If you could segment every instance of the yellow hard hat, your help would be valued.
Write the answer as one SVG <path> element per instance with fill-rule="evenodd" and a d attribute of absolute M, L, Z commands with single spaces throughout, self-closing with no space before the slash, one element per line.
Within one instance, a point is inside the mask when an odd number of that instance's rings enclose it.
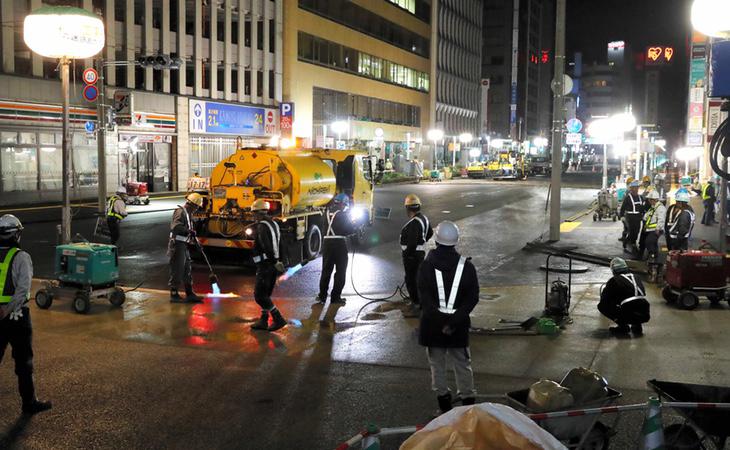
<path fill-rule="evenodd" d="M 192 193 L 191 193 L 186 196 L 186 200 L 191 203 L 197 205 L 195 206 L 202 207 L 203 205 L 203 197 L 198 193 L 194 192 Z"/>
<path fill-rule="evenodd" d="M 651 178 L 647 175 L 642 178 L 643 183 L 644 182 L 650 182 L 651 180 Z"/>
<path fill-rule="evenodd" d="M 268 211 L 270 207 L 270 203 L 262 199 L 256 199 L 251 206 L 251 210 L 254 211 Z"/>
<path fill-rule="evenodd" d="M 414 194 L 408 194 L 405 198 L 404 205 L 405 207 L 420 206 L 421 202 L 418 196 Z"/>
<path fill-rule="evenodd" d="M 634 177 L 628 177 L 626 180 L 626 184 L 628 185 L 635 180 Z"/>

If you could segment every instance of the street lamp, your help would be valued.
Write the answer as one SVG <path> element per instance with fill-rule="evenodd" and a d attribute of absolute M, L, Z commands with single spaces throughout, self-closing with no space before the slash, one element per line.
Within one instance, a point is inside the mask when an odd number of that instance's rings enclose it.
<path fill-rule="evenodd" d="M 473 136 L 471 133 L 465 132 L 466 133 L 461 133 L 458 137 L 461 144 L 467 144 L 473 141 Z M 456 147 L 454 147 L 452 165 L 452 167 L 456 166 Z"/>
<path fill-rule="evenodd" d="M 675 153 L 675 157 L 681 161 L 685 161 L 685 175 L 689 175 L 689 161 L 694 159 L 698 159 L 702 155 L 703 151 L 703 147 L 683 147 L 676 150 Z"/>
<path fill-rule="evenodd" d="M 348 122 L 344 121 L 336 121 L 331 124 L 331 127 L 332 131 L 336 133 L 338 137 L 338 140 L 341 140 L 341 134 L 348 132 L 349 126 Z"/>
<path fill-rule="evenodd" d="M 34 11 L 24 19 L 24 41 L 32 51 L 44 57 L 59 59 L 60 74 L 63 99 L 62 154 L 62 208 L 61 239 L 63 244 L 71 241 L 71 224 L 69 184 L 71 177 L 69 122 L 69 65 L 72 59 L 80 59 L 92 57 L 101 51 L 105 43 L 104 26 L 102 20 L 94 14 L 83 9 L 66 6 L 45 6 Z"/>
<path fill-rule="evenodd" d="M 704 34 L 709 36 L 725 38 L 730 38 L 730 3 L 726 0 L 695 0 L 692 6 L 691 13 L 691 19 L 693 27 Z"/>
<path fill-rule="evenodd" d="M 610 118 L 596 119 L 587 126 L 586 131 L 591 137 L 599 139 L 603 144 L 603 166 L 602 189 L 606 189 L 608 184 L 607 181 L 608 177 L 607 148 L 608 146 L 607 141 L 616 135 L 616 130 L 614 121 Z"/>
<path fill-rule="evenodd" d="M 427 133 L 427 138 L 432 141 L 434 146 L 433 165 L 433 170 L 437 169 L 437 142 L 443 139 L 444 135 L 443 130 L 437 129 L 430 129 Z"/>

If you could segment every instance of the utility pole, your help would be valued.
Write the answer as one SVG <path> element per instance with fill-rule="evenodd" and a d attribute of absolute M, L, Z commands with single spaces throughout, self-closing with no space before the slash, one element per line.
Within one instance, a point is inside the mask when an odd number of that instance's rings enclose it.
<path fill-rule="evenodd" d="M 552 146 L 551 192 L 550 217 L 550 241 L 560 241 L 561 186 L 562 164 L 562 152 L 564 121 L 564 90 L 565 50 L 566 0 L 557 0 L 556 15 L 554 71 L 553 90 L 554 90 Z"/>
<path fill-rule="evenodd" d="M 103 58 L 98 58 L 98 68 L 97 68 L 99 76 L 98 85 L 99 97 L 97 101 L 97 120 L 98 118 L 97 143 L 98 175 L 98 211 L 101 215 L 105 214 L 106 198 L 106 183 L 107 179 L 106 172 L 106 159 L 105 155 L 106 139 L 106 124 L 105 91 L 105 66 Z"/>
<path fill-rule="evenodd" d="M 63 121 L 62 126 L 62 208 L 61 235 L 61 244 L 69 244 L 71 240 L 71 222 L 70 199 L 70 181 L 72 176 L 71 167 L 70 151 L 69 108 L 69 70 L 70 60 L 63 56 L 60 60 L 60 75 L 63 95 L 62 112 Z"/>

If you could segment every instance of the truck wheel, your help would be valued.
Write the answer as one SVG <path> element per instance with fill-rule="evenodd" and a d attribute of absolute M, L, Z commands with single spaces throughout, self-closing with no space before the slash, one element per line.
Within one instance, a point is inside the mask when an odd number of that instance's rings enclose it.
<path fill-rule="evenodd" d="M 121 307 L 125 301 L 126 299 L 125 293 L 122 289 L 118 288 L 115 291 L 110 294 L 109 299 L 110 303 L 114 306 L 117 307 Z"/>
<path fill-rule="evenodd" d="M 90 309 L 90 300 L 87 294 L 83 292 L 78 292 L 73 300 L 72 305 L 75 312 L 81 314 L 86 314 Z"/>
<path fill-rule="evenodd" d="M 683 291 L 678 298 L 678 303 L 683 309 L 690 310 L 696 309 L 699 304 L 699 297 L 694 293 L 690 291 Z"/>
<path fill-rule="evenodd" d="M 51 307 L 53 299 L 53 296 L 45 289 L 41 289 L 36 293 L 35 297 L 35 301 L 38 307 L 42 309 L 47 309 Z"/>
<path fill-rule="evenodd" d="M 304 251 L 305 259 L 312 260 L 316 258 L 319 254 L 321 250 L 322 246 L 323 239 L 321 230 L 317 224 L 312 224 L 306 234 L 304 242 Z"/>

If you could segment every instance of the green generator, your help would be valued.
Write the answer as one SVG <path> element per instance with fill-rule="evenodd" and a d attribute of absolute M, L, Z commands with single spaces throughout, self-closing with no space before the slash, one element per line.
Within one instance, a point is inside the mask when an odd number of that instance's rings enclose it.
<path fill-rule="evenodd" d="M 117 247 L 112 245 L 89 243 L 75 243 L 71 244 L 56 246 L 55 263 L 56 278 L 62 282 L 83 285 L 100 286 L 113 285 L 119 277 Z"/>
<path fill-rule="evenodd" d="M 55 261 L 55 272 L 57 280 L 44 282 L 44 286 L 37 291 L 35 298 L 36 304 L 42 309 L 48 309 L 55 298 L 68 297 L 73 298 L 72 307 L 78 313 L 84 314 L 88 312 L 91 306 L 91 299 L 103 297 L 107 298 L 112 305 L 118 307 L 125 303 L 125 291 L 115 285 L 119 277 L 119 268 L 118 251 L 116 246 L 110 245 L 84 242 L 56 246 Z"/>

